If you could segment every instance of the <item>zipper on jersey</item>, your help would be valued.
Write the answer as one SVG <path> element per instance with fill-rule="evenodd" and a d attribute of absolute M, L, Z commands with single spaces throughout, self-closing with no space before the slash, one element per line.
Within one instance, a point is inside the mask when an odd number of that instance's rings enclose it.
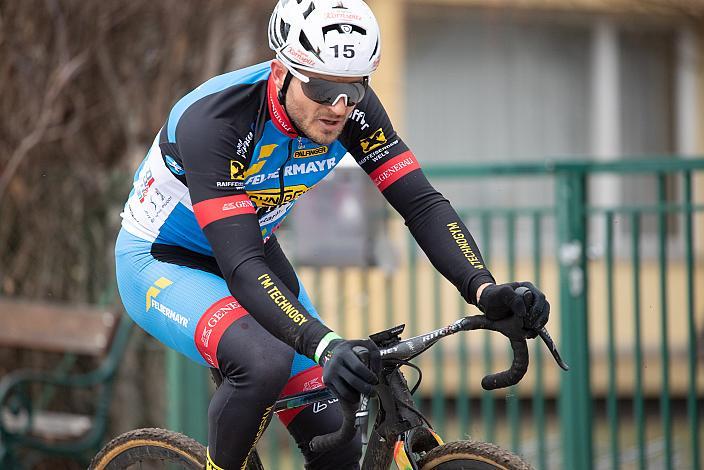
<path fill-rule="evenodd" d="M 284 194 L 285 190 L 284 181 L 284 170 L 286 165 L 290 160 L 292 156 L 293 148 L 293 140 L 290 138 L 288 146 L 288 154 L 286 159 L 279 169 L 279 178 L 280 190 L 279 205 L 283 205 Z"/>

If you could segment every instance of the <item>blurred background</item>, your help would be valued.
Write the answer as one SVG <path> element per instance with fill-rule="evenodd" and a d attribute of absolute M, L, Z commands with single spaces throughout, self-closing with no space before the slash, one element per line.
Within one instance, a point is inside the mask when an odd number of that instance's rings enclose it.
<path fill-rule="evenodd" d="M 549 327 L 572 370 L 561 373 L 542 344 L 534 344 L 529 373 L 519 387 L 493 392 L 481 392 L 480 378 L 511 362 L 506 342 L 477 332 L 445 340 L 417 361 L 426 373 L 416 398 L 446 441 L 462 438 L 489 440 L 521 453 L 538 468 L 701 468 L 704 313 L 704 1 L 691 0 L 369 0 L 382 29 L 383 61 L 372 82 L 400 134 L 414 151 L 430 180 L 464 217 L 497 281 L 532 280 L 546 292 L 553 307 Z M 121 327 L 113 315 L 122 311 L 114 279 L 113 245 L 133 174 L 174 102 L 211 76 L 272 58 L 265 32 L 274 1 L 173 0 L 0 0 L 0 347 L 0 457 L 5 469 L 49 458 L 48 468 L 78 468 L 99 442 L 136 427 L 165 426 L 204 440 L 210 382 L 206 371 L 162 347 L 138 328 Z M 437 274 L 365 174 L 353 163 L 343 165 L 303 199 L 278 236 L 327 324 L 347 337 L 359 337 L 404 322 L 407 336 L 441 326 L 477 310 L 463 303 L 454 288 Z M 303 468 L 295 447 L 275 419 L 258 447 L 268 468 Z M 79 378 L 68 388 L 19 381 L 17 370 Z M 98 340 L 61 341 L 64 327 Z"/>

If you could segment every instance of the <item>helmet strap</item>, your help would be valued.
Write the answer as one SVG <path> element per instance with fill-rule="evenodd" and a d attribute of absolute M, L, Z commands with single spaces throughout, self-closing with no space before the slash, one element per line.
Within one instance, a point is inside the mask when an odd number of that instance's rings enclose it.
<path fill-rule="evenodd" d="M 287 70 L 282 87 L 279 91 L 278 96 L 279 103 L 286 109 L 285 97 L 291 81 L 294 76 Z"/>
<path fill-rule="evenodd" d="M 284 109 L 288 113 L 286 106 L 285 98 L 293 76 L 288 70 L 285 77 L 281 88 L 278 93 L 278 98 L 279 102 Z M 289 117 L 290 122 L 292 126 L 298 135 L 301 136 L 307 137 L 296 125 Z"/>

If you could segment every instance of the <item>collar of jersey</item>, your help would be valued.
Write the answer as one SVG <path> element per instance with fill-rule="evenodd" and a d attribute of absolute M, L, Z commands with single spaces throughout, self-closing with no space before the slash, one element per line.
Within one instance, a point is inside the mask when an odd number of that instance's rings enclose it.
<path fill-rule="evenodd" d="M 267 98 L 270 116 L 273 123 L 277 129 L 290 138 L 296 138 L 298 135 L 285 110 L 282 104 L 279 102 L 277 89 L 273 79 L 273 75 L 270 75 L 268 79 L 267 92 Z"/>

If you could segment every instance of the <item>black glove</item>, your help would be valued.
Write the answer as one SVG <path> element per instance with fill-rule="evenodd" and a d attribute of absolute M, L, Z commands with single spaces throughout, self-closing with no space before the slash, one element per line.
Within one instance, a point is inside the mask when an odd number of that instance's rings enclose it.
<path fill-rule="evenodd" d="M 331 341 L 321 356 L 319 363 L 323 368 L 323 381 L 326 385 L 338 398 L 350 402 L 359 402 L 361 393 L 367 395 L 371 393 L 373 385 L 378 384 L 378 374 L 381 369 L 381 360 L 378 347 L 370 340 L 347 340 L 338 339 Z M 368 351 L 368 365 L 364 363 L 353 349 L 360 346 Z"/>
<path fill-rule="evenodd" d="M 549 318 L 550 306 L 544 294 L 530 282 L 514 282 L 506 284 L 489 285 L 482 292 L 478 304 L 481 311 L 491 320 L 500 320 L 514 314 L 523 320 L 523 327 L 531 332 L 525 336 L 532 339 L 537 335 L 537 331 L 545 325 Z M 516 292 L 517 287 L 524 287 L 529 290 L 523 296 Z"/>

